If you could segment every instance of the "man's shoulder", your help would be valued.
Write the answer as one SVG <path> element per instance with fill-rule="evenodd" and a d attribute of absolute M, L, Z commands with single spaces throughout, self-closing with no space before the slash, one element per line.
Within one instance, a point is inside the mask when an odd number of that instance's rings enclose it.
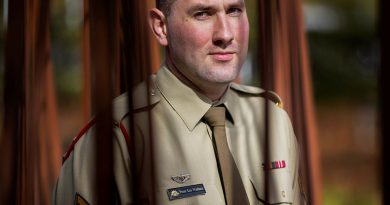
<path fill-rule="evenodd" d="M 252 86 L 234 83 L 233 82 L 230 86 L 230 89 L 235 92 L 240 96 L 245 98 L 246 97 L 255 97 L 264 98 L 270 100 L 276 104 L 277 106 L 282 108 L 283 106 L 283 104 L 281 98 L 280 99 L 279 95 L 272 91 L 265 90 L 261 88 Z"/>
<path fill-rule="evenodd" d="M 126 92 L 117 97 L 113 101 L 113 114 L 114 120 L 120 122 L 123 118 L 127 116 L 129 112 L 129 106 L 132 106 L 134 112 L 136 113 L 149 108 L 154 105 L 160 101 L 161 97 L 155 84 L 155 75 L 151 75 L 148 81 L 144 81 L 137 85 L 132 91 L 132 100 L 133 101 L 129 102 L 129 92 Z"/>
<path fill-rule="evenodd" d="M 156 85 L 156 75 L 151 75 L 148 80 L 144 81 L 134 88 L 133 93 L 132 92 L 133 98 L 133 108 L 136 112 L 139 109 L 143 109 L 143 108 L 151 106 L 159 102 L 161 97 L 160 98 L 159 92 Z"/>
<path fill-rule="evenodd" d="M 122 136 L 123 134 L 127 141 L 127 130 L 124 125 L 123 120 L 128 116 L 129 112 L 129 96 L 128 91 L 116 97 L 112 102 L 113 113 L 112 118 L 113 116 L 113 125 L 117 126 L 122 132 Z M 71 154 L 76 148 L 78 146 L 86 139 L 94 139 L 89 136 L 91 135 L 96 123 L 96 119 L 94 116 L 79 132 L 73 139 L 65 154 L 63 156 L 63 163 L 68 159 Z M 133 92 L 133 106 L 139 109 L 143 107 L 147 107 L 148 100 L 143 99 L 147 97 L 146 87 L 145 83 L 142 83 L 138 86 L 137 86 Z M 153 101 L 156 101 L 156 98 L 153 98 Z"/>

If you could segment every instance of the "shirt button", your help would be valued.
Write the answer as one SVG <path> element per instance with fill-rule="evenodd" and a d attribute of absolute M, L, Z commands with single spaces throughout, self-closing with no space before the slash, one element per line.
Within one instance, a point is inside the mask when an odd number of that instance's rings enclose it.
<path fill-rule="evenodd" d="M 286 195 L 285 191 L 282 191 L 282 196 L 285 197 L 286 197 Z"/>

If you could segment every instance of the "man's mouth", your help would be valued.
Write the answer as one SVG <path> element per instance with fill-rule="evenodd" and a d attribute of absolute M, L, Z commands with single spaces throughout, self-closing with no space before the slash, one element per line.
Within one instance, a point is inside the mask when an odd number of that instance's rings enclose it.
<path fill-rule="evenodd" d="M 208 55 L 211 55 L 213 59 L 217 60 L 218 61 L 231 61 L 234 57 L 235 52 L 212 52 Z"/>

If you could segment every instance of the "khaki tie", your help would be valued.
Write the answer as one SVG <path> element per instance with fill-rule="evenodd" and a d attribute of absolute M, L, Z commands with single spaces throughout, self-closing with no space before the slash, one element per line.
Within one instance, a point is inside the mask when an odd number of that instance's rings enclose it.
<path fill-rule="evenodd" d="M 203 117 L 212 129 L 213 133 L 213 137 L 215 145 L 215 152 L 217 156 L 217 161 L 220 175 L 223 186 L 225 196 L 226 204 L 229 205 L 249 205 L 249 201 L 246 194 L 244 186 L 242 181 L 237 167 L 235 163 L 232 155 L 229 149 L 226 137 L 225 124 L 225 107 L 211 107 Z"/>

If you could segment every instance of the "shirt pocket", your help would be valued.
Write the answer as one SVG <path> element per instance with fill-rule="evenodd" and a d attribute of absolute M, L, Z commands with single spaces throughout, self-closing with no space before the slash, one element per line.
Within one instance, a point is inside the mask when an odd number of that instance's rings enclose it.
<path fill-rule="evenodd" d="M 263 171 L 261 174 L 249 176 L 250 183 L 251 182 L 254 193 L 254 201 L 258 202 L 254 204 L 293 204 L 293 195 L 292 182 L 290 174 L 287 170 L 272 170 L 267 172 L 269 179 L 267 188 L 269 189 L 268 203 L 265 200 L 265 189 L 264 185 L 265 181 L 265 174 Z"/>
<path fill-rule="evenodd" d="M 168 196 L 168 190 L 174 188 L 179 188 L 183 186 L 173 186 L 161 187 L 156 191 L 158 192 L 157 197 L 157 204 L 162 205 L 225 205 L 225 204 L 219 193 L 217 188 L 215 184 L 203 184 L 204 188 L 206 192 L 205 194 L 196 195 L 178 199 L 170 200 Z M 185 186 L 187 185 L 182 185 Z"/>

